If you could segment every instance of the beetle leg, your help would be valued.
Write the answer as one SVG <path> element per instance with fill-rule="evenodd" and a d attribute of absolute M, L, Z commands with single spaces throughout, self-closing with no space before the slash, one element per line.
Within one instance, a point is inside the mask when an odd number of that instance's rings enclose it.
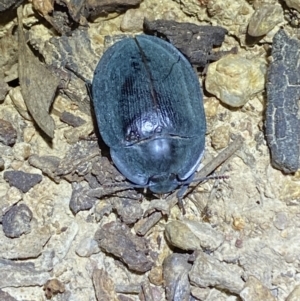
<path fill-rule="evenodd" d="M 182 211 L 183 215 L 187 214 L 186 213 L 183 202 L 183 197 L 186 192 L 188 188 L 189 184 L 185 184 L 184 186 L 183 184 L 177 192 L 178 205 L 179 207 Z"/>

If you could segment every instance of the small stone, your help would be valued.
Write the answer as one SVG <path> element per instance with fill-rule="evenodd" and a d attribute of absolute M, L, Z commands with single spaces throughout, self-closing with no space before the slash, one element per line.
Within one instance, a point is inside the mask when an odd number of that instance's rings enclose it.
<path fill-rule="evenodd" d="M 157 286 L 161 286 L 163 283 L 163 271 L 161 266 L 155 266 L 157 267 L 153 267 L 149 273 L 149 279 L 150 283 L 151 283 Z"/>
<path fill-rule="evenodd" d="M 83 239 L 82 239 L 79 244 L 75 251 L 78 256 L 84 257 L 88 257 L 99 252 L 100 250 L 97 243 L 94 239 L 87 237 Z"/>
<path fill-rule="evenodd" d="M 147 245 L 147 241 L 145 238 L 136 236 L 131 232 L 129 227 L 119 222 L 111 222 L 106 224 L 99 228 L 95 234 L 95 239 L 101 249 L 113 255 L 118 258 L 127 265 L 129 269 L 136 272 L 143 273 L 151 269 L 153 265 L 153 261 L 149 255 L 150 251 Z"/>
<path fill-rule="evenodd" d="M 300 299 L 300 285 L 297 285 L 293 290 L 288 296 L 286 300 L 287 301 L 299 301 Z"/>
<path fill-rule="evenodd" d="M 254 37 L 259 37 L 265 35 L 270 31 L 278 24 L 284 21 L 283 10 L 281 6 L 280 5 L 268 4 L 264 4 L 259 7 L 256 10 L 249 21 L 248 30 L 249 35 L 250 35 Z"/>
<path fill-rule="evenodd" d="M 286 173 L 292 173 L 297 171 L 300 165 L 299 162 L 300 153 L 298 141 L 300 140 L 300 133 L 299 129 L 300 125 L 299 114 L 300 105 L 299 101 L 300 87 L 300 68 L 299 64 L 300 56 L 300 40 L 289 35 L 283 30 L 279 30 L 275 35 L 273 39 L 272 52 L 272 61 L 269 67 L 268 74 L 268 78 L 266 87 L 267 95 L 265 122 L 265 134 L 268 145 L 270 149 L 271 159 L 272 166 Z"/>
<path fill-rule="evenodd" d="M 230 134 L 229 128 L 225 126 L 221 126 L 217 128 L 216 128 L 213 133 L 211 137 L 211 142 L 213 147 L 217 150 L 227 147 L 230 139 L 229 133 Z"/>
<path fill-rule="evenodd" d="M 26 234 L 30 232 L 31 230 L 30 222 L 32 218 L 32 213 L 28 206 L 24 204 L 20 204 L 20 205 L 13 206 L 9 211 L 5 213 L 2 219 L 3 232 L 4 232 L 7 237 L 13 238 L 17 238 L 21 236 L 22 234 Z"/>
<path fill-rule="evenodd" d="M 188 259 L 189 255 L 187 254 L 179 254 L 173 253 L 167 257 L 164 261 L 163 266 L 163 273 L 164 283 L 166 291 L 166 300 L 179 300 L 186 301 L 190 300 L 190 285 L 189 281 L 188 274 L 191 269 L 192 265 L 188 263 Z"/>
<path fill-rule="evenodd" d="M 17 132 L 14 128 L 11 123 L 5 120 L 1 119 L 0 120 L 0 143 L 1 141 L 4 145 L 11 146 L 15 144 L 17 137 Z"/>
<path fill-rule="evenodd" d="M 189 274 L 189 278 L 192 285 L 198 286 L 202 288 L 212 287 L 218 288 L 222 290 L 228 291 L 234 294 L 238 294 L 242 290 L 244 286 L 244 282 L 241 277 L 243 274 L 243 269 L 237 265 L 228 264 L 224 262 L 221 262 L 214 257 L 203 252 L 199 252 L 197 257 Z M 258 301 L 254 298 L 253 300 Z"/>
<path fill-rule="evenodd" d="M 143 24 L 145 15 L 144 14 L 141 10 L 137 9 L 130 9 L 128 10 L 127 10 L 123 17 L 120 27 L 123 32 L 133 32 L 142 31 L 143 29 Z"/>
<path fill-rule="evenodd" d="M 138 200 L 123 198 L 120 200 L 116 200 L 118 201 L 114 202 L 114 207 L 121 219 L 125 224 L 132 224 L 143 217 L 143 210 L 139 201 Z"/>
<path fill-rule="evenodd" d="M 228 105 L 234 107 L 238 107 L 242 106 L 252 97 L 263 90 L 265 86 L 266 65 L 265 61 L 258 59 L 247 59 L 239 55 L 230 54 L 209 65 L 206 78 L 205 85 L 207 91 L 216 96 L 223 102 Z"/>
<path fill-rule="evenodd" d="M 276 300 L 274 296 L 271 293 L 257 278 L 253 276 L 249 276 L 249 277 L 243 289 L 240 293 L 240 297 L 241 297 L 243 301 L 254 301 L 252 300 L 259 301 L 274 301 Z"/>
<path fill-rule="evenodd" d="M 97 199 L 89 196 L 87 194 L 87 189 L 80 183 L 73 182 L 75 183 L 72 183 L 72 190 L 73 188 L 72 194 L 69 205 L 70 208 L 73 213 L 76 214 L 80 211 L 84 210 L 88 210 L 92 208 L 97 201 Z"/>
<path fill-rule="evenodd" d="M 198 25 L 191 23 L 187 23 L 177 22 L 173 20 L 168 20 L 158 19 L 153 21 L 147 20 L 145 17 L 143 28 L 145 33 L 162 37 L 170 42 L 181 52 L 182 52 L 192 65 L 199 67 L 205 67 L 209 62 L 217 60 L 226 53 L 224 52 L 215 52 L 213 49 L 217 46 L 221 46 L 228 31 L 224 28 L 220 26 Z"/>
<path fill-rule="evenodd" d="M 233 228 L 238 231 L 240 231 L 244 229 L 245 227 L 245 220 L 243 218 L 239 217 L 234 217 L 233 220 Z"/>
<path fill-rule="evenodd" d="M 50 299 L 55 295 L 59 293 L 63 293 L 65 290 L 65 285 L 57 279 L 51 279 L 46 282 L 43 288 L 44 291 L 47 299 Z"/>
<path fill-rule="evenodd" d="M 275 227 L 279 230 L 284 230 L 286 227 L 288 223 L 288 218 L 285 212 L 278 212 L 275 216 L 273 223 Z"/>
<path fill-rule="evenodd" d="M 173 221 L 167 224 L 165 230 L 165 235 L 167 239 L 170 244 L 183 250 L 196 250 L 202 248 L 206 250 L 213 251 L 221 245 L 224 240 L 224 236 L 220 233 L 213 229 L 209 224 L 193 221 L 185 220 L 187 221 Z"/>
<path fill-rule="evenodd" d="M 99 222 L 105 215 L 107 216 L 113 211 L 113 207 L 110 201 L 105 199 L 106 200 L 101 200 L 97 202 L 94 208 L 94 213 L 96 221 Z"/>
<path fill-rule="evenodd" d="M 19 189 L 23 192 L 25 193 L 27 192 L 33 187 L 37 184 L 42 181 L 42 176 L 39 174 L 34 174 L 26 173 L 22 171 L 8 171 L 4 172 L 4 179 L 8 182 L 10 186 L 13 186 Z"/>
<path fill-rule="evenodd" d="M 15 159 L 22 161 L 28 159 L 31 154 L 31 145 L 27 143 L 21 142 L 16 144 L 15 144 L 13 148 L 13 151 Z"/>
<path fill-rule="evenodd" d="M 242 248 L 243 246 L 243 240 L 241 239 L 236 239 L 235 243 L 235 247 L 238 248 Z"/>
<path fill-rule="evenodd" d="M 86 121 L 82 119 L 82 118 L 71 113 L 66 111 L 65 111 L 61 114 L 60 119 L 61 121 L 70 125 L 73 127 L 78 127 L 86 123 Z"/>
<path fill-rule="evenodd" d="M 204 104 L 205 114 L 207 118 L 211 118 L 216 116 L 218 111 L 218 108 L 220 104 L 219 99 L 218 101 L 215 97 L 211 97 L 204 100 Z"/>
<path fill-rule="evenodd" d="M 55 182 L 59 182 L 59 178 L 55 173 L 56 170 L 59 166 L 61 160 L 57 157 L 53 156 L 39 156 L 35 154 L 29 157 L 28 162 L 30 165 L 34 167 L 39 169 L 50 178 L 54 180 Z"/>

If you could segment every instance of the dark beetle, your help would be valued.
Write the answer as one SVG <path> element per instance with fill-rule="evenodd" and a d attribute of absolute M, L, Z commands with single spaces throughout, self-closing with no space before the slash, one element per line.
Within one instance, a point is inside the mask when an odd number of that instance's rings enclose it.
<path fill-rule="evenodd" d="M 95 71 L 92 86 L 93 103 L 97 120 L 101 135 L 105 143 L 109 146 L 112 159 L 121 173 L 138 187 L 148 187 L 153 193 L 165 193 L 173 191 L 179 186 L 188 185 L 191 181 L 204 153 L 206 124 L 202 98 L 202 94 L 198 79 L 189 62 L 179 51 L 166 41 L 152 36 L 140 35 L 133 38 L 126 38 L 115 44 L 104 53 Z"/>

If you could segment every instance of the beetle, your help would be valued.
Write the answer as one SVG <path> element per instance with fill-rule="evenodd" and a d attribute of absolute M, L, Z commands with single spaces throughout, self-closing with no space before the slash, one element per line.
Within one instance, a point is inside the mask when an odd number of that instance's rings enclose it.
<path fill-rule="evenodd" d="M 201 87 L 197 76 L 188 60 L 171 44 L 157 37 L 145 35 L 139 35 L 132 38 L 125 38 L 107 49 L 101 58 L 95 70 L 92 85 L 92 99 L 98 126 L 103 140 L 110 149 L 111 158 L 118 169 L 135 187 L 148 188 L 154 193 L 162 194 L 171 192 L 176 189 L 192 182 L 196 170 L 199 165 L 204 152 L 206 124 Z"/>

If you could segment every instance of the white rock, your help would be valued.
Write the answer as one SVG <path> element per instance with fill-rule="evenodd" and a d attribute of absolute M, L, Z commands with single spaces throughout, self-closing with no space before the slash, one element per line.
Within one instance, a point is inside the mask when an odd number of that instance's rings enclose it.
<path fill-rule="evenodd" d="M 87 237 L 82 239 L 76 249 L 76 254 L 82 257 L 87 257 L 91 256 L 91 255 L 99 252 L 100 250 L 97 243 L 94 239 Z"/>

